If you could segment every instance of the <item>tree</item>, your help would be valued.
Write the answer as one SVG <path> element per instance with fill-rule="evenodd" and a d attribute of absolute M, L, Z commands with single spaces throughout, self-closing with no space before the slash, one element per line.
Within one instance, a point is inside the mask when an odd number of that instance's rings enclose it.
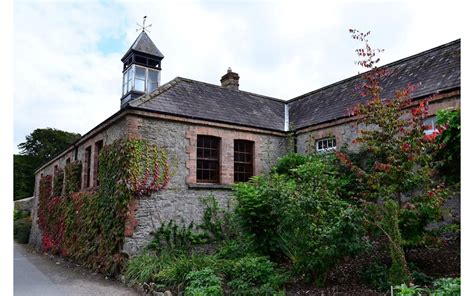
<path fill-rule="evenodd" d="M 51 128 L 46 128 L 44 129 L 35 129 L 30 135 L 26 136 L 26 141 L 17 145 L 21 150 L 20 154 L 25 155 L 31 155 L 37 158 L 42 163 L 51 160 L 55 156 L 62 152 L 67 148 L 75 141 L 80 138 L 80 134 L 68 132 Z"/>
<path fill-rule="evenodd" d="M 21 150 L 19 155 L 14 155 L 14 199 L 19 199 L 32 196 L 34 188 L 34 171 L 41 165 L 50 160 L 70 146 L 73 142 L 80 138 L 80 134 L 68 132 L 51 128 L 47 128 L 43 129 L 35 129 L 30 135 L 26 136 L 26 141 L 17 145 Z"/>
<path fill-rule="evenodd" d="M 410 275 L 402 245 L 403 240 L 400 229 L 400 220 L 402 215 L 410 214 L 419 223 L 423 214 L 423 222 L 431 222 L 440 216 L 440 208 L 446 194 L 441 181 L 437 176 L 433 154 L 440 147 L 436 142 L 437 134 L 426 136 L 423 122 L 427 114 L 428 99 L 415 104 L 411 101 L 410 94 L 414 88 L 410 85 L 396 92 L 393 98 L 382 100 L 380 80 L 388 74 L 386 69 L 375 67 L 379 60 L 376 55 L 383 50 L 373 49 L 368 43 L 368 33 L 362 33 L 357 30 L 349 30 L 353 38 L 364 43 L 364 47 L 355 51 L 361 59 L 356 63 L 370 71 L 362 75 L 363 82 L 360 88 L 361 95 L 368 98 L 368 103 L 356 106 L 352 114 L 358 116 L 357 125 L 363 128 L 355 141 L 368 153 L 370 160 L 362 164 L 355 164 L 346 153 L 338 152 L 336 157 L 355 174 L 360 190 L 354 194 L 354 199 L 361 203 L 366 211 L 368 222 L 377 227 L 387 239 L 392 261 L 389 277 L 392 284 L 410 283 Z"/>
<path fill-rule="evenodd" d="M 38 164 L 37 160 L 33 156 L 29 155 L 14 155 L 14 199 L 19 199 L 28 197 L 32 196 L 34 185 L 34 177 L 33 173 Z"/>

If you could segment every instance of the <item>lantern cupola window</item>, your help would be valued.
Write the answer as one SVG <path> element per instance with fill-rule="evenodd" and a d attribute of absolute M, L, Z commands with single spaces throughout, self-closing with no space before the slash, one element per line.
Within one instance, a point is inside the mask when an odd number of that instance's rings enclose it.
<path fill-rule="evenodd" d="M 142 31 L 125 55 L 122 59 L 123 65 L 122 95 L 121 102 L 122 108 L 130 101 L 144 94 L 152 92 L 160 86 L 161 70 L 161 61 L 164 57 L 162 53 L 161 53 L 151 40 L 145 31 Z"/>

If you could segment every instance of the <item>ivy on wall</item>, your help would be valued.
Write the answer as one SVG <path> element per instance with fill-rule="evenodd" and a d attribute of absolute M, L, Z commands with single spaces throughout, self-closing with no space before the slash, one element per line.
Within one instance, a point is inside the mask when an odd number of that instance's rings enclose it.
<path fill-rule="evenodd" d="M 74 161 L 66 165 L 64 169 L 65 174 L 64 189 L 64 195 L 68 195 L 74 192 L 78 192 L 80 190 L 81 186 L 82 162 L 78 161 Z"/>
<path fill-rule="evenodd" d="M 64 171 L 63 169 L 59 169 L 54 173 L 53 190 L 53 196 L 60 196 L 62 193 L 64 177 Z"/>
<path fill-rule="evenodd" d="M 126 220 L 133 218 L 129 210 L 136 201 L 136 199 L 164 189 L 169 182 L 171 175 L 170 157 L 166 149 L 149 143 L 145 140 L 129 139 L 116 141 L 112 144 L 104 147 L 99 156 L 99 186 L 92 189 L 80 191 L 80 186 L 82 166 L 80 162 L 73 162 L 65 166 L 64 194 L 60 196 L 51 196 L 51 176 L 45 176 L 41 178 L 40 183 L 38 219 L 43 238 L 42 244 L 43 250 L 63 255 L 82 263 L 86 266 L 107 274 L 112 274 L 119 271 L 123 262 L 123 256 L 120 252 L 124 241 L 126 224 L 136 225 Z"/>

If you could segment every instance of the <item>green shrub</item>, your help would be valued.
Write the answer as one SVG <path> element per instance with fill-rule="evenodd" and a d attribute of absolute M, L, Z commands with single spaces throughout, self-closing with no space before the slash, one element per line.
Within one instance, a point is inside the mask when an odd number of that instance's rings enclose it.
<path fill-rule="evenodd" d="M 423 273 L 414 263 L 410 262 L 409 261 L 408 266 L 411 272 L 412 279 L 414 284 L 421 286 L 432 286 L 433 284 L 434 278 Z"/>
<path fill-rule="evenodd" d="M 243 236 L 238 239 L 225 241 L 224 243 L 220 245 L 216 253 L 216 257 L 219 259 L 236 259 L 244 257 L 250 255 L 256 255 L 256 251 L 251 237 L 249 236 Z"/>
<path fill-rule="evenodd" d="M 292 170 L 305 163 L 307 159 L 307 156 L 302 154 L 296 153 L 290 153 L 286 155 L 282 157 L 281 157 L 272 169 L 272 172 L 279 174 L 292 174 Z"/>
<path fill-rule="evenodd" d="M 19 210 L 14 209 L 14 221 L 20 219 L 25 218 L 30 216 L 30 212 L 29 211 Z"/>
<path fill-rule="evenodd" d="M 434 282 L 434 288 L 431 294 L 433 296 L 454 296 L 461 295 L 461 282 L 460 278 L 441 278 L 443 279 L 439 279 Z"/>
<path fill-rule="evenodd" d="M 157 252 L 167 252 L 190 253 L 194 246 L 218 242 L 228 239 L 236 235 L 235 223 L 233 213 L 221 209 L 215 197 L 212 194 L 199 199 L 205 208 L 204 211 L 203 220 L 199 225 L 192 222 L 187 226 L 177 223 L 173 220 L 168 221 L 168 223 L 161 225 L 160 228 L 153 232 L 153 238 L 148 247 L 148 248 Z"/>
<path fill-rule="evenodd" d="M 171 219 L 167 224 L 163 224 L 160 228 L 153 232 L 153 238 L 148 247 L 150 249 L 159 252 L 165 251 L 166 252 L 189 252 L 193 245 L 205 244 L 205 243 L 209 242 L 209 236 L 207 232 L 198 232 L 197 227 L 192 223 L 187 226 L 180 225 Z"/>
<path fill-rule="evenodd" d="M 390 289 L 390 285 L 388 281 L 388 267 L 384 265 L 377 262 L 374 262 L 361 272 L 361 277 L 364 283 L 370 287 L 382 292 Z"/>
<path fill-rule="evenodd" d="M 258 257 L 248 256 L 237 260 L 229 261 L 227 265 L 222 268 L 228 280 L 228 285 L 232 290 L 232 295 L 271 295 L 276 294 L 279 288 L 285 281 L 285 277 L 276 271 L 273 263 L 265 257 Z"/>
<path fill-rule="evenodd" d="M 217 276 L 211 268 L 206 268 L 199 271 L 193 271 L 189 273 L 186 277 L 186 281 L 187 283 L 184 294 L 186 296 L 223 296 L 224 294 L 222 287 L 222 282 L 221 278 Z"/>
<path fill-rule="evenodd" d="M 404 284 L 394 287 L 395 295 L 400 296 L 400 295 L 407 296 L 429 295 L 434 296 L 456 296 L 461 295 L 461 283 L 460 278 L 442 278 L 434 281 L 432 289 L 422 288 L 416 285 L 408 286 Z"/>
<path fill-rule="evenodd" d="M 170 263 L 171 258 L 167 256 L 158 256 L 154 254 L 148 253 L 144 253 L 130 259 L 128 262 L 125 274 L 125 277 L 128 282 L 135 283 L 142 283 L 149 282 L 153 280 L 153 276 Z"/>
<path fill-rule="evenodd" d="M 366 247 L 366 242 L 362 239 L 364 235 L 363 218 L 360 211 L 349 202 L 341 198 L 341 188 L 347 180 L 340 178 L 338 168 L 335 164 L 335 157 L 331 154 L 306 156 L 304 163 L 299 163 L 296 168 L 291 169 L 291 175 L 272 174 L 260 177 L 255 177 L 251 182 L 236 184 L 234 193 L 238 202 L 236 212 L 242 224 L 243 231 L 253 237 L 258 252 L 276 258 L 282 257 L 282 254 L 292 262 L 296 273 L 307 276 L 321 284 L 325 281 L 327 271 L 331 268 L 345 256 L 352 255 Z M 290 159 L 296 157 L 292 155 Z"/>
<path fill-rule="evenodd" d="M 28 217 L 20 218 L 14 221 L 14 239 L 18 242 L 24 244 L 28 243 L 30 234 L 31 224 L 32 222 L 31 217 L 27 216 Z"/>
<path fill-rule="evenodd" d="M 427 289 L 422 288 L 416 285 L 408 286 L 406 284 L 402 284 L 394 287 L 395 294 L 393 295 L 400 296 L 418 296 L 425 295 L 427 291 Z"/>
<path fill-rule="evenodd" d="M 158 283 L 162 284 L 173 289 L 179 289 L 184 283 L 188 274 L 193 271 L 198 271 L 207 268 L 207 267 L 212 268 L 216 265 L 216 260 L 213 256 L 203 255 L 182 255 L 177 257 L 164 266 L 159 272 L 154 275 L 154 281 Z"/>
<path fill-rule="evenodd" d="M 286 214 L 284 209 L 288 203 L 292 191 L 294 191 L 295 184 L 289 184 L 285 176 L 276 174 L 266 176 L 262 176 L 254 177 L 251 182 L 235 184 L 234 193 L 238 202 L 235 211 L 239 218 L 243 231 L 250 235 L 255 237 L 255 244 L 258 250 L 264 254 L 277 256 L 279 252 L 279 228 Z"/>
<path fill-rule="evenodd" d="M 446 128 L 436 140 L 442 147 L 435 155 L 435 159 L 441 162 L 438 168 L 448 183 L 455 184 L 460 182 L 460 167 L 461 163 L 460 159 L 461 155 L 461 113 L 460 108 L 454 111 L 448 110 L 441 110 L 436 113 L 437 120 L 437 124 Z"/>

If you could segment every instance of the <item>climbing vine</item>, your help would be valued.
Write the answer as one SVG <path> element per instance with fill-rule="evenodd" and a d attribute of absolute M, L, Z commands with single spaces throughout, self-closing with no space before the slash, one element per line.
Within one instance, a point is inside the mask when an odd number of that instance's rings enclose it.
<path fill-rule="evenodd" d="M 79 191 L 82 166 L 78 161 L 65 166 L 64 195 L 51 197 L 51 176 L 44 176 L 40 181 L 38 220 L 43 237 L 42 245 L 44 250 L 66 256 L 83 263 L 88 267 L 107 274 L 113 274 L 120 270 L 124 258 L 121 251 L 125 235 L 125 226 L 132 215 L 129 210 L 136 198 L 147 196 L 165 188 L 169 182 L 171 175 L 170 157 L 165 149 L 151 144 L 145 140 L 129 139 L 116 141 L 112 144 L 104 147 L 99 156 L 99 186 L 94 189 Z"/>
<path fill-rule="evenodd" d="M 65 171 L 64 192 L 65 195 L 68 195 L 74 192 L 78 192 L 80 190 L 81 184 L 82 163 L 79 161 L 75 161 L 66 165 L 64 171 Z"/>
<path fill-rule="evenodd" d="M 53 190 L 53 196 L 60 196 L 62 193 L 63 184 L 64 178 L 64 171 L 63 169 L 59 169 L 54 173 Z"/>

